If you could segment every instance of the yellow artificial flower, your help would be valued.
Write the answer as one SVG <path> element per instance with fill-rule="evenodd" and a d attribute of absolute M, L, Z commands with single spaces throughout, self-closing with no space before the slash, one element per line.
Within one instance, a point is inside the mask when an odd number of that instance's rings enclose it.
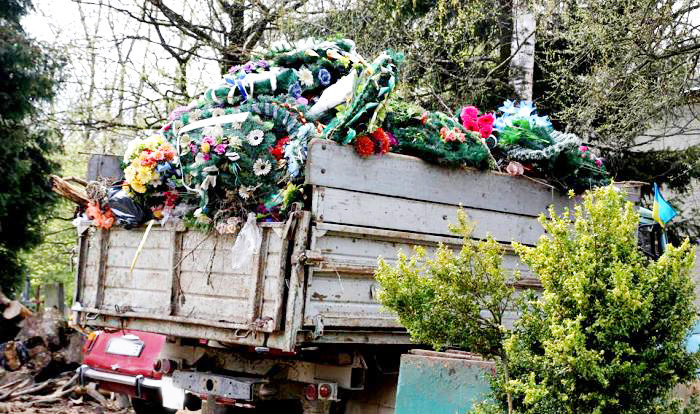
<path fill-rule="evenodd" d="M 201 151 L 204 153 L 209 153 L 210 149 L 210 144 L 207 142 L 203 142 L 201 145 Z"/>

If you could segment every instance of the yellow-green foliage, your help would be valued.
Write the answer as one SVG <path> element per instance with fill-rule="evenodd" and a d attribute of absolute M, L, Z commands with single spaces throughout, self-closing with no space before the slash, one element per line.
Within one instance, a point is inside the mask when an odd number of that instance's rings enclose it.
<path fill-rule="evenodd" d="M 523 261 L 541 280 L 543 290 L 539 298 L 530 302 L 505 344 L 505 351 L 512 379 L 506 387 L 515 393 L 517 413 L 637 413 L 656 412 L 666 405 L 666 397 L 674 385 L 691 379 L 698 366 L 697 358 L 686 353 L 684 339 L 695 319 L 693 284 L 690 274 L 693 268 L 694 248 L 686 241 L 679 247 L 670 246 L 658 261 L 649 260 L 637 248 L 638 213 L 612 185 L 586 193 L 582 204 L 575 207 L 572 219 L 568 211 L 559 217 L 550 209 L 550 218 L 541 217 L 540 221 L 547 233 L 534 248 L 514 244 L 515 249 Z"/>
<path fill-rule="evenodd" d="M 375 275 L 381 286 L 379 300 L 387 308 L 397 313 L 400 321 L 409 331 L 414 342 L 430 344 L 438 349 L 450 346 L 458 347 L 489 356 L 502 355 L 501 343 L 506 330 L 502 325 L 504 314 L 514 294 L 514 289 L 511 283 L 519 274 L 509 275 L 502 268 L 503 247 L 490 237 L 484 241 L 471 240 L 472 226 L 468 223 L 464 211 L 458 214 L 459 224 L 451 229 L 463 237 L 463 245 L 457 253 L 444 244 L 439 246 L 433 259 L 427 258 L 423 248 L 417 247 L 413 256 L 409 258 L 400 252 L 396 265 L 390 265 L 381 258 Z"/>

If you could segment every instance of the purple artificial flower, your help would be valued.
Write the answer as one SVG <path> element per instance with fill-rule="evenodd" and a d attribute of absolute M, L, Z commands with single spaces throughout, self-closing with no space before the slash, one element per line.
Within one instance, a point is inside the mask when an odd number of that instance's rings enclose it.
<path fill-rule="evenodd" d="M 222 155 L 226 152 L 227 144 L 219 144 L 215 146 L 214 150 L 217 154 Z"/>
<path fill-rule="evenodd" d="M 397 145 L 398 143 L 398 142 L 394 134 L 390 132 L 387 131 L 386 134 L 388 137 L 390 142 L 390 146 L 393 147 Z"/>
<path fill-rule="evenodd" d="M 331 83 L 332 77 L 330 73 L 327 69 L 323 68 L 321 68 L 318 73 L 317 76 L 319 80 L 319 81 L 323 86 L 327 86 Z"/>
<path fill-rule="evenodd" d="M 228 73 L 230 74 L 233 74 L 237 72 L 241 69 L 241 65 L 234 65 L 236 66 L 232 66 L 228 69 Z"/>
<path fill-rule="evenodd" d="M 308 100 L 302 96 L 301 96 L 296 99 L 296 103 L 300 104 L 301 105 L 308 105 Z"/>
<path fill-rule="evenodd" d="M 196 154 L 198 149 L 198 146 L 193 140 L 189 145 L 191 153 L 194 154 Z"/>
<path fill-rule="evenodd" d="M 266 69 L 270 66 L 269 65 L 266 61 L 261 59 L 257 63 L 257 65 L 259 68 Z"/>
<path fill-rule="evenodd" d="M 250 62 L 248 62 L 242 67 L 244 71 L 248 73 L 252 71 L 254 67 L 254 63 Z"/>

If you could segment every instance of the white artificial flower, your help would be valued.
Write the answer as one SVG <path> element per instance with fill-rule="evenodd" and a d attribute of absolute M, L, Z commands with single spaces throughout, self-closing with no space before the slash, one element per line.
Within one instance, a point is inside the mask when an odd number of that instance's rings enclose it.
<path fill-rule="evenodd" d="M 253 171 L 256 176 L 259 176 L 266 175 L 271 171 L 272 167 L 271 163 L 267 160 L 259 158 L 255 162 L 253 166 Z"/>
<path fill-rule="evenodd" d="M 297 74 L 302 85 L 309 87 L 312 87 L 314 83 L 313 73 L 310 70 L 305 67 L 304 67 L 299 70 L 298 70 Z"/>
<path fill-rule="evenodd" d="M 253 146 L 257 146 L 262 142 L 264 137 L 264 133 L 262 130 L 256 129 L 254 130 L 253 130 L 248 134 L 246 138 L 249 144 Z"/>
<path fill-rule="evenodd" d="M 212 110 L 212 117 L 216 117 L 225 115 L 225 110 L 222 108 L 216 108 Z"/>
<path fill-rule="evenodd" d="M 172 124 L 172 128 L 176 131 L 183 127 L 184 125 L 183 121 L 179 119 L 176 119 Z"/>
<path fill-rule="evenodd" d="M 190 112 L 189 121 L 192 122 L 199 120 L 201 118 L 202 112 L 200 109 L 196 109 Z"/>
<path fill-rule="evenodd" d="M 239 189 L 238 193 L 241 198 L 245 200 L 252 196 L 253 192 L 255 191 L 257 187 L 247 186 L 241 186 Z"/>
<path fill-rule="evenodd" d="M 230 161 L 235 162 L 239 160 L 240 160 L 240 156 L 237 152 L 229 151 L 231 152 L 227 152 L 225 155 Z"/>
<path fill-rule="evenodd" d="M 240 137 L 236 135 L 232 135 L 227 137 L 229 146 L 235 148 L 240 148 L 242 145 L 242 141 Z"/>
<path fill-rule="evenodd" d="M 215 126 L 211 126 L 204 129 L 203 134 L 205 136 L 211 136 L 215 138 L 219 138 L 223 136 L 224 132 L 222 127 L 219 125 L 213 125 Z"/>

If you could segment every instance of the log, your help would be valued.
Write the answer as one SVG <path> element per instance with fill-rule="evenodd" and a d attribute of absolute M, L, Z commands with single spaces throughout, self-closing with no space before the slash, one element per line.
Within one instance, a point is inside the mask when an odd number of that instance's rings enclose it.
<path fill-rule="evenodd" d="M 90 200 L 88 198 L 85 190 L 70 184 L 67 181 L 60 177 L 55 175 L 51 175 L 52 190 L 56 193 L 63 197 L 68 199 L 82 206 L 86 207 Z"/>

